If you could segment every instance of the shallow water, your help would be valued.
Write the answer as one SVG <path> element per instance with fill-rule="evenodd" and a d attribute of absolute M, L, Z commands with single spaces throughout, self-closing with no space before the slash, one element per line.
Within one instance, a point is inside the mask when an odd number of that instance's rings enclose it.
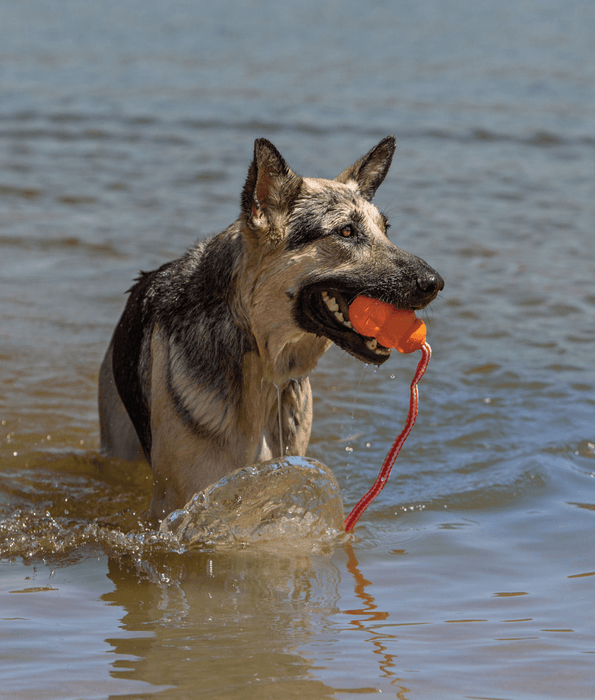
<path fill-rule="evenodd" d="M 584 0 L 513 3 L 422 0 L 416 3 L 300 2 L 285 6 L 251 0 L 202 4 L 180 1 L 33 2 L 0 6 L 0 357 L 2 364 L 0 471 L 0 696 L 26 699 L 106 697 L 320 698 L 385 695 L 413 700 L 464 698 L 593 698 L 595 683 L 593 620 L 595 481 L 595 248 L 592 240 L 595 221 L 595 5 Z M 254 137 L 269 137 L 299 173 L 333 177 L 389 132 L 398 136 L 398 154 L 375 203 L 391 217 L 393 242 L 423 257 L 446 278 L 446 290 L 425 315 L 434 356 L 420 386 L 420 415 L 385 489 L 360 521 L 352 541 L 323 550 L 245 547 L 172 551 L 146 518 L 152 485 L 148 468 L 100 459 L 95 398 L 98 366 L 134 275 L 181 254 L 196 238 L 219 231 L 235 219 Z M 309 454 L 334 470 L 347 511 L 370 486 L 393 439 L 403 424 L 416 357 L 394 356 L 376 372 L 333 348 L 312 375 L 316 417 Z"/>

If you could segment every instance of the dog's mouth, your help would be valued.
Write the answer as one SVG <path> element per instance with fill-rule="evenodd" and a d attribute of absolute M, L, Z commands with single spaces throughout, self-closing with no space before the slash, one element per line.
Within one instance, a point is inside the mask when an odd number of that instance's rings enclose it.
<path fill-rule="evenodd" d="M 310 332 L 327 337 L 340 347 L 362 361 L 379 365 L 385 362 L 390 355 L 392 350 L 383 346 L 374 338 L 363 336 L 354 329 L 349 318 L 349 306 L 359 293 L 316 284 L 302 290 L 301 301 L 298 305 L 297 320 L 304 329 Z"/>

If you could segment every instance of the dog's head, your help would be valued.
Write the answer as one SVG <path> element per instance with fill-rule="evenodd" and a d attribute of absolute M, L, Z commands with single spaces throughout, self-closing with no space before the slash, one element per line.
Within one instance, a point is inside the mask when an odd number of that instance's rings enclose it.
<path fill-rule="evenodd" d="M 269 313 L 278 325 L 294 326 L 295 332 L 304 332 L 328 339 L 364 362 L 382 364 L 389 356 L 390 350 L 357 333 L 349 321 L 349 304 L 360 294 L 389 303 L 400 309 L 423 310 L 445 285 L 440 275 L 421 259 L 396 247 L 387 237 L 388 219 L 371 203 L 375 193 L 388 172 L 396 146 L 394 137 L 387 136 L 363 157 L 333 180 L 300 177 L 293 173 L 275 147 L 265 139 L 256 140 L 254 156 L 242 195 L 243 234 L 255 272 L 253 285 L 260 289 L 259 300 L 261 309 L 269 303 Z M 288 302 L 286 316 L 278 309 L 280 296 Z"/>

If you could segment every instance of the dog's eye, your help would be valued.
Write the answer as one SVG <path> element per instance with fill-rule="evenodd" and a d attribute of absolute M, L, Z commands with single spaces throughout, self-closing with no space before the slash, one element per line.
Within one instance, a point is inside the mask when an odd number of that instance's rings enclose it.
<path fill-rule="evenodd" d="M 352 237 L 354 234 L 354 230 L 352 226 L 350 225 L 346 225 L 339 230 L 339 233 L 342 237 L 347 238 Z"/>

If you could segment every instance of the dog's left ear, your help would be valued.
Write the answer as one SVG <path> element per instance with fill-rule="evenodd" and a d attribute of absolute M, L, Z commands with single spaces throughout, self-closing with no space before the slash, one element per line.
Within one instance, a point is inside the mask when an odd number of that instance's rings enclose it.
<path fill-rule="evenodd" d="M 389 170 L 396 147 L 396 140 L 394 136 L 387 136 L 363 157 L 350 167 L 344 170 L 336 179 L 339 183 L 348 184 L 353 181 L 357 186 L 359 191 L 366 200 L 371 201 Z"/>
<path fill-rule="evenodd" d="M 241 207 L 247 224 L 250 229 L 268 229 L 273 236 L 275 232 L 275 218 L 285 212 L 288 202 L 292 199 L 291 194 L 292 190 L 298 187 L 300 178 L 294 174 L 273 144 L 266 139 L 260 138 L 255 141 L 254 150 L 254 155 L 241 196 Z"/>

